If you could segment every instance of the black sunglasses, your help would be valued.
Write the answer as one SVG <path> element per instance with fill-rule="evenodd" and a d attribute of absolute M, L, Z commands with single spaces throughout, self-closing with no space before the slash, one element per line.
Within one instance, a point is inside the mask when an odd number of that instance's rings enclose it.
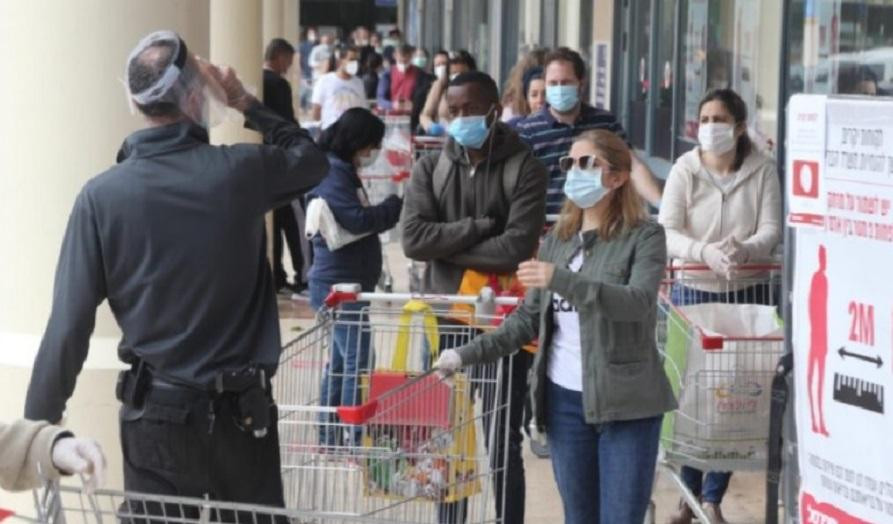
<path fill-rule="evenodd" d="M 570 156 L 564 156 L 559 159 L 559 167 L 561 171 L 566 172 L 571 170 L 575 164 L 578 165 L 581 170 L 590 170 L 599 167 L 596 161 L 597 157 L 594 155 L 583 155 L 576 159 Z"/>

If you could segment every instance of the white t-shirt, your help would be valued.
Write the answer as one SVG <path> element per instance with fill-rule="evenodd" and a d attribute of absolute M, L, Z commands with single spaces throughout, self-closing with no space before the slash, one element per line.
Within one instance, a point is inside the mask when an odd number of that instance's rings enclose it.
<path fill-rule="evenodd" d="M 581 347 L 579 317 L 577 309 L 557 293 L 553 293 L 552 299 L 553 305 L 553 316 L 555 329 L 552 336 L 547 373 L 549 379 L 554 383 L 566 389 L 577 391 L 582 391 L 582 374 Z M 574 257 L 567 268 L 578 273 L 583 263 L 583 252 L 581 248 Z"/>
<path fill-rule="evenodd" d="M 366 107 L 365 89 L 363 83 L 359 78 L 354 76 L 347 80 L 341 79 L 336 71 L 324 75 L 318 79 L 314 85 L 311 102 L 321 106 L 321 128 L 325 129 L 333 123 L 347 110 L 354 107 Z"/>

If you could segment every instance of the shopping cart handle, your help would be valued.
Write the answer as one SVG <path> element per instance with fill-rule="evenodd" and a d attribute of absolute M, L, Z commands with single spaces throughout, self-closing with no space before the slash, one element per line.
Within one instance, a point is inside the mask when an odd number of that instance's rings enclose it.
<path fill-rule="evenodd" d="M 361 425 L 365 423 L 375 415 L 378 407 L 378 401 L 374 399 L 366 403 L 354 406 L 339 406 L 336 411 L 339 418 L 344 424 Z"/>
<path fill-rule="evenodd" d="M 701 347 L 706 351 L 723 350 L 724 341 L 723 337 L 719 335 L 708 335 L 701 332 Z"/>
<path fill-rule="evenodd" d="M 405 171 L 400 171 L 391 177 L 393 182 L 398 183 L 408 179 L 410 177 L 410 173 L 411 172 L 403 170 Z"/>
<path fill-rule="evenodd" d="M 343 303 L 348 303 L 357 301 L 362 288 L 359 284 L 336 284 L 332 286 L 330 293 L 326 297 L 324 301 L 325 306 L 329 308 L 334 308 Z"/>

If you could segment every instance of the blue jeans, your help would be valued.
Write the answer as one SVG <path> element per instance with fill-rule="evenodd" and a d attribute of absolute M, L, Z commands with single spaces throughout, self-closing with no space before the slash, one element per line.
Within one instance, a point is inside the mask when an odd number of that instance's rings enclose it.
<path fill-rule="evenodd" d="M 703 291 L 677 284 L 673 286 L 671 293 L 671 299 L 674 304 L 680 306 L 707 303 L 724 303 L 747 304 L 778 305 L 778 298 L 780 294 L 770 283 L 759 284 L 730 293 L 719 293 Z M 703 502 L 720 504 L 727 490 L 732 472 L 708 472 L 705 476 L 702 470 L 684 465 L 681 469 L 681 477 L 683 481 L 695 497 L 700 497 Z"/>
<path fill-rule="evenodd" d="M 562 500 L 566 524 L 641 524 L 644 520 L 652 491 L 662 416 L 594 425 L 585 421 L 581 392 L 569 390 L 548 381 L 546 396 L 546 428 L 551 454 L 554 475 Z"/>
<path fill-rule="evenodd" d="M 767 284 L 759 284 L 729 293 L 704 291 L 678 284 L 673 285 L 671 292 L 671 302 L 678 306 L 711 303 L 756 304 L 765 305 L 777 305 L 780 292 L 775 285 Z"/>
<path fill-rule="evenodd" d="M 331 339 L 330 356 L 322 378 L 320 404 L 326 406 L 356 405 L 361 402 L 358 382 L 361 375 L 368 372 L 370 368 L 370 331 L 367 312 L 362 311 L 369 306 L 368 302 L 342 303 L 336 310 L 337 316 Z M 343 443 L 334 423 L 336 419 L 327 413 L 321 419 L 323 426 L 320 436 L 320 443 L 326 445 L 336 445 Z M 311 307 L 317 310 L 321 307 L 333 283 L 312 280 L 309 282 Z M 362 430 L 358 426 L 351 436 L 352 441 L 356 442 Z"/>

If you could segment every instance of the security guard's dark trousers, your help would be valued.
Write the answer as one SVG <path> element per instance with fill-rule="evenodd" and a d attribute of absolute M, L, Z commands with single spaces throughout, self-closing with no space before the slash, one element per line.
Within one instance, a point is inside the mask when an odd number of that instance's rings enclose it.
<path fill-rule="evenodd" d="M 212 398 L 206 393 L 180 388 L 166 389 L 153 384 L 140 410 L 123 405 L 120 418 L 121 440 L 124 459 L 125 490 L 152 494 L 207 498 L 213 500 L 284 507 L 280 465 L 279 442 L 276 422 L 278 418 L 276 407 L 271 405 L 271 423 L 266 437 L 258 438 L 238 427 L 235 422 L 234 395 L 225 394 Z M 217 520 L 229 522 L 253 521 L 249 515 L 217 515 Z M 153 515 L 163 508 L 132 508 L 135 512 Z"/>

